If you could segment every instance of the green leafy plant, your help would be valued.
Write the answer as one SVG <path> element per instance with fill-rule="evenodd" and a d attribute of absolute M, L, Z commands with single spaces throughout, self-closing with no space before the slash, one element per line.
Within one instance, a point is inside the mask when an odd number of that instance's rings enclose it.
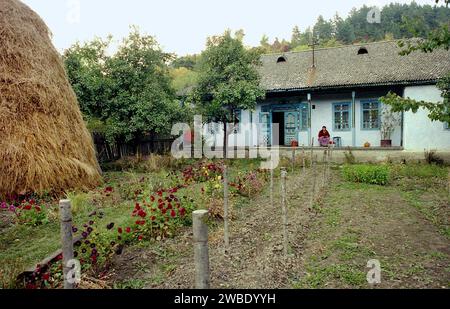
<path fill-rule="evenodd" d="M 380 185 L 387 185 L 391 179 L 391 175 L 390 170 L 388 166 L 366 165 L 346 165 L 343 169 L 343 176 L 345 180 L 353 182 Z"/>

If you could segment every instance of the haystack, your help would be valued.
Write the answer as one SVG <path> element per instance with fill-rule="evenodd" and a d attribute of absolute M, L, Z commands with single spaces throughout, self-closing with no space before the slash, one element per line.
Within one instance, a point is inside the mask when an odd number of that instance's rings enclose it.
<path fill-rule="evenodd" d="M 100 180 L 99 169 L 91 136 L 84 123 L 76 97 L 68 81 L 63 65 L 61 57 L 52 44 L 49 30 L 40 17 L 27 6 L 18 0 L 0 0 L 0 195 L 51 192 L 59 192 L 79 188 L 87 188 L 97 185 Z"/>

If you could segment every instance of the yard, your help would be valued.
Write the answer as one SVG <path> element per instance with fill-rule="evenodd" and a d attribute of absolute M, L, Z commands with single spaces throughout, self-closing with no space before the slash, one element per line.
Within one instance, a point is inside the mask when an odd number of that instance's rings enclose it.
<path fill-rule="evenodd" d="M 289 258 L 283 258 L 280 195 L 280 171 L 275 172 L 275 204 L 270 205 L 269 172 L 259 170 L 259 161 L 242 160 L 230 161 L 231 202 L 232 206 L 231 237 L 231 250 L 226 256 L 223 251 L 222 190 L 221 161 L 175 161 L 167 157 L 151 157 L 141 163 L 134 159 L 123 160 L 105 168 L 104 184 L 93 191 L 68 193 L 73 207 L 75 235 L 84 237 L 75 249 L 84 269 L 80 288 L 193 288 L 194 282 L 191 213 L 194 209 L 204 208 L 210 210 L 210 237 L 211 285 L 215 288 L 368 288 L 366 263 L 372 259 L 380 260 L 382 270 L 382 282 L 379 288 L 448 288 L 450 281 L 450 245 L 448 168 L 431 165 L 386 165 L 390 175 L 388 185 L 378 185 L 354 182 L 346 179 L 343 166 L 333 165 L 326 185 L 322 188 L 322 165 L 316 167 L 318 193 L 314 205 L 310 207 L 313 172 L 309 167 L 304 171 L 298 163 L 293 173 L 290 169 L 287 180 L 287 198 L 289 222 Z M 48 196 L 25 201 L 14 211 L 2 208 L 0 231 L 0 285 L 5 288 L 20 287 L 15 279 L 21 272 L 37 263 L 60 247 L 57 202 L 54 197 Z M 42 266 L 26 284 L 28 288 L 56 288 L 61 286 L 60 262 L 56 260 L 49 268 Z M 29 213 L 25 209 L 28 204 L 39 205 L 41 212 Z M 290 162 L 286 160 L 282 165 L 290 167 Z"/>

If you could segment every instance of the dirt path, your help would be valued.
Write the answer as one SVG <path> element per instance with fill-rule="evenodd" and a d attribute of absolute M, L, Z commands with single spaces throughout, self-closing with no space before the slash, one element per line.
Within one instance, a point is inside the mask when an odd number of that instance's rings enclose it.
<path fill-rule="evenodd" d="M 222 227 L 212 229 L 209 239 L 210 250 L 211 284 L 212 288 L 226 289 L 231 288 L 368 288 L 366 277 L 367 271 L 366 264 L 371 259 L 378 259 L 382 265 L 382 288 L 448 288 L 450 281 L 450 242 L 445 233 L 428 219 L 425 211 L 440 209 L 439 216 L 449 216 L 449 205 L 444 195 L 438 197 L 439 187 L 427 189 L 421 200 L 408 198 L 409 193 L 394 185 L 385 187 L 348 183 L 341 180 L 338 171 L 332 172 L 332 178 L 327 187 L 328 192 L 316 205 L 313 212 L 309 210 L 312 181 L 311 170 L 304 174 L 300 172 L 289 175 L 287 180 L 289 225 L 290 255 L 286 260 L 283 256 L 281 214 L 280 183 L 278 178 L 275 183 L 275 205 L 271 206 L 268 190 L 252 200 L 249 205 L 235 208 L 235 219 L 231 225 L 231 250 L 228 255 L 224 255 Z M 140 288 L 194 288 L 194 270 L 191 229 L 187 227 L 181 235 L 162 243 L 154 249 L 141 248 L 123 256 L 116 266 L 120 275 L 119 280 L 130 280 L 129 287 Z"/>
<path fill-rule="evenodd" d="M 303 243 L 309 224 L 314 213 L 308 210 L 310 198 L 311 184 L 304 184 L 304 179 L 310 178 L 310 171 L 303 175 L 299 173 L 289 175 L 287 181 L 289 226 L 290 250 L 288 259 L 283 258 L 280 182 L 276 181 L 275 186 L 274 205 L 270 206 L 270 196 L 268 190 L 252 201 L 251 205 L 239 208 L 235 213 L 237 219 L 231 224 L 231 251 L 225 256 L 222 240 L 224 231 L 220 228 L 210 235 L 211 284 L 213 288 L 292 288 L 291 280 L 295 278 L 289 278 L 288 274 L 300 271 L 299 267 L 302 254 Z M 164 288 L 193 288 L 194 269 L 191 245 L 191 235 L 185 234 L 183 238 L 189 246 L 183 248 L 184 254 L 179 260 L 179 266 L 166 278 L 162 284 L 151 287 Z"/>

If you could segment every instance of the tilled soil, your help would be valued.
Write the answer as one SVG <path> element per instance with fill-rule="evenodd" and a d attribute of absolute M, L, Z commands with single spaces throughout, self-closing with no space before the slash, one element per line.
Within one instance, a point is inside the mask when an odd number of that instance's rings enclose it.
<path fill-rule="evenodd" d="M 276 181 L 274 191 L 274 204 L 271 206 L 269 190 L 252 201 L 251 205 L 240 208 L 236 212 L 237 219 L 231 223 L 230 232 L 230 250 L 225 255 L 223 241 L 223 229 L 219 229 L 211 234 L 209 244 L 211 276 L 211 288 L 220 288 L 256 289 L 265 288 L 290 288 L 292 278 L 287 277 L 289 273 L 299 273 L 301 265 L 303 242 L 308 229 L 308 224 L 315 213 L 309 210 L 312 184 L 304 180 L 310 178 L 310 171 L 303 174 L 288 175 L 286 184 L 288 200 L 289 236 L 290 244 L 288 257 L 284 258 L 283 247 L 283 234 L 280 181 Z M 194 268 L 192 248 L 192 234 L 186 233 L 183 237 L 183 243 L 189 245 L 182 248 L 178 247 L 183 256 L 179 261 L 179 265 L 160 285 L 152 286 L 152 288 L 194 288 Z"/>

